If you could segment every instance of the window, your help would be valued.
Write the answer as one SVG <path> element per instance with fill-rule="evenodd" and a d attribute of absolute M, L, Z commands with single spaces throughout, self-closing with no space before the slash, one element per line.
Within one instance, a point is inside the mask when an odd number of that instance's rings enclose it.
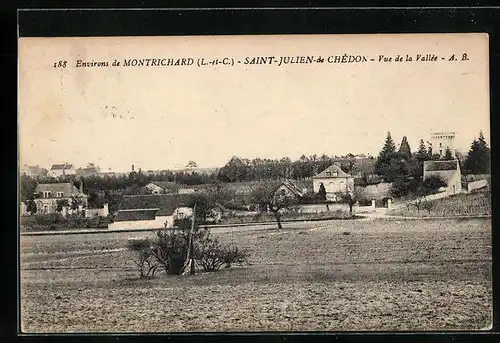
<path fill-rule="evenodd" d="M 439 143 L 439 147 L 442 148 L 442 143 Z"/>
<path fill-rule="evenodd" d="M 334 172 L 333 175 L 334 176 L 338 176 L 338 172 Z"/>
<path fill-rule="evenodd" d="M 286 195 L 286 190 L 285 189 L 281 189 L 281 193 L 282 195 Z"/>
<path fill-rule="evenodd" d="M 329 171 L 327 172 L 326 173 L 327 176 L 331 176 L 331 172 Z"/>
<path fill-rule="evenodd" d="M 63 197 L 63 192 L 57 192 L 57 197 L 60 197 L 58 198 Z"/>

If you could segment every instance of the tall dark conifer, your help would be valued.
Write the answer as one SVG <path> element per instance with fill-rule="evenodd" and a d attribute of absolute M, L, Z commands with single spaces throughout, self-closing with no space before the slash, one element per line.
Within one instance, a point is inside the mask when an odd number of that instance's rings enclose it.
<path fill-rule="evenodd" d="M 490 173 L 491 169 L 490 154 L 490 149 L 487 144 L 481 131 L 478 139 L 473 141 L 470 149 L 466 159 L 465 166 L 467 173 L 472 174 L 483 174 Z"/>

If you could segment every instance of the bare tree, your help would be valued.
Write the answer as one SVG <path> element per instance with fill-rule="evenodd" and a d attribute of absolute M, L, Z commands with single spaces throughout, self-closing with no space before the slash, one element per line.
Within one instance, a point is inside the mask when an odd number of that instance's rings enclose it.
<path fill-rule="evenodd" d="M 365 200 L 365 196 L 364 191 L 366 190 L 362 187 L 356 187 L 351 191 L 346 192 L 348 193 L 342 192 L 337 192 L 336 195 L 339 200 L 340 198 L 340 202 L 344 203 L 348 205 L 349 205 L 349 212 L 352 217 L 353 213 L 353 207 L 356 203 L 360 201 Z"/>
<path fill-rule="evenodd" d="M 255 187 L 252 191 L 252 196 L 253 202 L 259 205 L 261 211 L 266 211 L 268 210 L 273 213 L 277 222 L 278 229 L 282 229 L 281 218 L 282 213 L 287 210 L 291 210 L 297 207 L 298 203 L 297 199 L 292 196 L 284 194 L 279 194 L 277 191 L 281 183 L 271 183 L 269 184 L 261 184 Z"/>

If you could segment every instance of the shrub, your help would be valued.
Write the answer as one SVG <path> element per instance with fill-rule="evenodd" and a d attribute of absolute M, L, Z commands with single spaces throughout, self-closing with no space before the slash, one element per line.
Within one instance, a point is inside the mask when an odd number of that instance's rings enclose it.
<path fill-rule="evenodd" d="M 128 245 L 128 249 L 133 252 L 133 261 L 139 268 L 141 278 L 146 277 L 154 276 L 157 271 L 162 269 L 166 274 L 173 275 L 178 275 L 182 273 L 187 260 L 190 247 L 190 242 L 192 242 L 192 260 L 204 271 L 214 271 L 219 270 L 222 266 L 231 267 L 232 264 L 237 263 L 241 264 L 246 261 L 247 257 L 246 253 L 233 246 L 221 244 L 217 238 L 210 235 L 209 229 L 205 228 L 201 229 L 197 227 L 191 228 L 190 219 L 177 221 L 180 227 L 172 229 L 162 229 L 158 231 L 154 240 L 139 240 L 129 241 Z"/>
<path fill-rule="evenodd" d="M 139 268 L 141 278 L 148 277 L 153 277 L 160 266 L 153 252 L 154 249 L 153 244 L 149 239 L 141 239 L 137 240 L 128 240 L 128 249 L 135 253 L 131 256 L 133 261 Z"/>
<path fill-rule="evenodd" d="M 436 175 L 434 175 L 427 177 L 423 182 L 423 186 L 429 193 L 436 192 L 439 188 L 448 186 L 447 185 L 446 183 L 443 179 Z"/>
<path fill-rule="evenodd" d="M 210 232 L 206 232 L 197 243 L 194 252 L 194 258 L 197 264 L 205 271 L 218 271 L 222 266 L 231 267 L 232 263 L 237 263 L 241 264 L 245 262 L 247 257 L 246 253 L 233 246 L 227 245 L 222 245 L 216 237 L 214 238 L 210 237 Z"/>

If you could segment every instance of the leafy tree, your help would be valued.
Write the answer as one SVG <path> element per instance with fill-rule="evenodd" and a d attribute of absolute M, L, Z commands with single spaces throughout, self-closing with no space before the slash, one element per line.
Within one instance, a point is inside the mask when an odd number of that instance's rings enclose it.
<path fill-rule="evenodd" d="M 428 177 L 423 181 L 422 185 L 425 190 L 427 194 L 437 191 L 439 188 L 447 186 L 446 182 L 440 177 L 436 175 L 432 175 Z"/>
<path fill-rule="evenodd" d="M 58 212 L 62 212 L 63 207 L 68 207 L 69 205 L 69 203 L 67 199 L 60 199 L 56 201 L 57 206 L 56 211 Z"/>
<path fill-rule="evenodd" d="M 30 177 L 23 174 L 20 178 L 20 193 L 21 201 L 27 202 L 29 200 L 33 200 L 34 198 L 35 190 L 37 185 L 37 181 L 34 179 Z"/>
<path fill-rule="evenodd" d="M 318 191 L 318 195 L 319 199 L 322 199 L 320 200 L 326 201 L 326 191 L 325 187 L 323 183 L 320 183 L 320 186 Z"/>
<path fill-rule="evenodd" d="M 349 205 L 349 212 L 352 217 L 353 213 L 353 206 L 359 201 L 367 200 L 365 198 L 364 189 L 365 191 L 365 189 L 361 187 L 355 187 L 353 191 L 351 192 L 343 193 L 345 192 L 340 192 L 336 193 L 338 199 L 340 199 L 340 202 L 345 203 Z"/>
<path fill-rule="evenodd" d="M 453 158 L 452 153 L 449 147 L 447 147 L 445 151 L 445 153 L 443 157 L 443 160 L 452 160 Z"/>
<path fill-rule="evenodd" d="M 490 153 L 490 149 L 487 144 L 481 131 L 478 139 L 473 141 L 466 160 L 465 165 L 467 173 L 472 174 L 485 174 L 490 173 L 491 169 Z"/>
<path fill-rule="evenodd" d="M 26 211 L 32 214 L 35 214 L 37 212 L 37 208 L 36 204 L 34 200 L 30 199 L 31 200 L 27 200 L 26 205 Z"/>

